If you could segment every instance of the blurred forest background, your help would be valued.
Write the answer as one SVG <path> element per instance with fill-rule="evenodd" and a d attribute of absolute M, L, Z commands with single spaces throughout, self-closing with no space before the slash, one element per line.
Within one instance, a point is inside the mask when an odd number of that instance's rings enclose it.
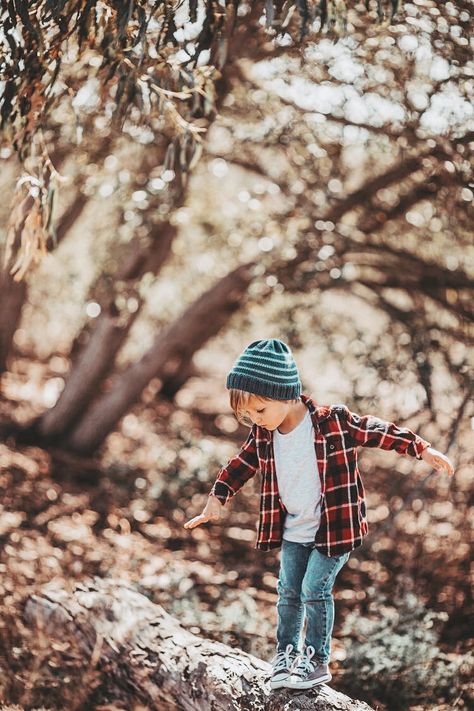
<path fill-rule="evenodd" d="M 186 532 L 182 524 L 202 509 L 217 472 L 247 435 L 229 408 L 224 378 L 240 351 L 255 338 L 279 337 L 291 344 L 306 390 L 321 404 L 338 403 L 411 427 L 454 461 L 455 480 L 430 472 L 422 462 L 381 451 L 361 452 L 361 466 L 368 495 L 370 535 L 338 577 L 333 686 L 380 709 L 455 709 L 473 704 L 470 551 L 472 517 L 472 354 L 474 73 L 471 2 L 406 2 L 390 20 L 390 3 L 353 4 L 349 14 L 341 2 L 301 3 L 234 3 L 192 2 L 89 3 L 36 4 L 38 12 L 3 9 L 0 174 L 0 235 L 4 265 L 0 278 L 0 504 L 1 700 L 29 708 L 93 708 L 101 687 L 81 689 L 54 671 L 56 650 L 35 649 L 20 621 L 23 600 L 51 580 L 65 587 L 94 576 L 124 580 L 162 606 L 191 631 L 269 659 L 275 650 L 277 555 L 254 550 L 259 496 L 259 480 L 248 482 L 220 523 Z"/>

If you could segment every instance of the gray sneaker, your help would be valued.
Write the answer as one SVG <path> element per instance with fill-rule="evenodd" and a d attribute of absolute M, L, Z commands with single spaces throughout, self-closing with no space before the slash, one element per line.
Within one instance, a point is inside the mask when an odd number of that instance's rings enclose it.
<path fill-rule="evenodd" d="M 287 687 L 290 678 L 292 667 L 298 655 L 291 644 L 288 644 L 285 651 L 277 652 L 275 656 L 272 660 L 272 674 L 270 684 L 271 689 Z"/>
<path fill-rule="evenodd" d="M 306 689 L 311 688 L 319 684 L 330 681 L 332 677 L 327 664 L 320 664 L 312 660 L 316 650 L 311 646 L 307 646 L 304 654 L 299 656 L 292 671 L 290 679 L 285 685 L 287 688 L 296 689 Z"/>

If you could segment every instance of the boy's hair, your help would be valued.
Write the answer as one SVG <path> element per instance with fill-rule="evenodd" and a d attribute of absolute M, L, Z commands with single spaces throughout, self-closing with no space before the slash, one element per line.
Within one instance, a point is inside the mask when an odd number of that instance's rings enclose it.
<path fill-rule="evenodd" d="M 275 401 L 275 398 L 258 395 L 248 392 L 233 388 L 229 390 L 230 405 L 238 421 L 247 426 L 252 426 L 252 422 L 244 412 L 252 397 L 256 397 L 263 401 Z M 283 401 L 281 402 L 296 403 L 300 401 L 299 397 Z"/>

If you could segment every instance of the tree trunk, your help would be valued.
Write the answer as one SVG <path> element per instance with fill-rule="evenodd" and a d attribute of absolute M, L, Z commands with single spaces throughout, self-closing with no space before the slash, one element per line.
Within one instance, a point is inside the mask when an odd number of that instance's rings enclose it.
<path fill-rule="evenodd" d="M 123 322 L 109 305 L 101 303 L 102 313 L 95 323 L 92 333 L 82 332 L 76 340 L 80 350 L 77 361 L 72 365 L 63 390 L 56 404 L 32 425 L 32 430 L 39 433 L 44 440 L 55 441 L 62 438 L 74 428 L 95 395 L 104 379 L 113 369 L 116 355 L 127 338 L 130 328 L 142 305 L 140 298 L 137 311 Z M 218 94 L 216 105 L 217 109 L 232 88 L 234 76 L 239 74 L 236 64 L 231 60 L 236 50 L 241 57 L 247 52 L 254 53 L 263 52 L 262 57 L 269 55 L 269 48 L 259 49 L 258 34 L 259 26 L 257 21 L 260 10 L 253 7 L 246 24 L 241 26 L 230 36 L 227 57 L 216 85 Z M 130 290 L 134 288 L 133 281 L 137 281 L 146 271 L 156 275 L 169 254 L 176 229 L 168 222 L 157 226 L 162 232 L 150 249 L 143 249 L 134 255 L 135 263 L 122 269 L 122 273 L 114 275 L 115 281 L 128 281 Z M 176 392 L 190 376 L 192 369 L 191 359 L 196 350 L 192 350 L 180 374 L 173 374 L 168 382 L 164 382 L 168 397 Z M 184 203 L 187 180 L 177 160 L 175 167 L 175 193 L 172 200 L 174 210 Z M 152 166 L 162 164 L 164 156 L 150 160 L 150 152 L 147 148 L 144 155 L 144 161 L 137 174 L 147 174 Z M 154 213 L 157 203 L 148 210 L 150 215 Z M 207 118 L 211 124 L 216 116 Z M 235 17 L 231 11 L 228 21 Z"/>
<path fill-rule="evenodd" d="M 13 339 L 19 323 L 23 306 L 26 296 L 27 287 L 25 281 L 15 282 L 11 274 L 0 266 L 0 301 L 1 305 L 0 316 L 0 375 L 8 369 L 8 362 L 12 349 Z"/>
<path fill-rule="evenodd" d="M 178 374 L 182 366 L 187 369 L 190 360 L 196 351 L 213 336 L 217 334 L 233 313 L 238 310 L 252 280 L 254 263 L 248 263 L 240 266 L 222 279 L 189 307 L 182 316 L 157 337 L 153 345 L 140 361 L 132 365 L 118 378 L 116 383 L 86 411 L 83 417 L 66 442 L 67 447 L 80 454 L 89 454 L 99 446 L 121 418 L 138 399 L 142 391 L 152 378 L 168 378 Z"/>
<path fill-rule="evenodd" d="M 282 689 L 274 691 L 269 690 L 270 664 L 240 650 L 191 634 L 163 609 L 132 589 L 118 582 L 97 579 L 88 585 L 78 584 L 72 593 L 48 587 L 27 601 L 25 609 L 26 624 L 31 632 L 37 664 L 43 670 L 49 670 L 54 683 L 49 686 L 44 678 L 32 700 L 35 704 L 47 703 L 48 708 L 58 699 L 60 709 L 94 708 L 103 704 L 115 709 L 162 711 L 279 711 L 292 708 L 302 711 L 371 711 L 367 704 L 353 700 L 325 685 L 303 692 Z"/>
<path fill-rule="evenodd" d="M 132 313 L 128 312 L 124 315 L 118 311 L 113 300 L 104 309 L 94 324 L 94 329 L 79 354 L 71 369 L 64 388 L 55 406 L 45 413 L 39 421 L 38 428 L 43 438 L 47 440 L 58 438 L 73 427 L 76 422 L 95 396 L 101 383 L 113 368 L 116 356 L 127 337 L 131 327 L 139 313 L 142 302 L 137 293 L 138 308 Z M 169 255 L 176 230 L 168 221 L 157 226 L 158 234 L 152 235 L 152 241 L 148 249 L 139 249 L 132 254 L 128 262 L 116 277 L 118 282 L 131 281 L 133 285 L 147 272 L 157 274 Z"/>
<path fill-rule="evenodd" d="M 16 252 L 20 245 L 23 228 L 28 215 L 34 203 L 33 197 L 29 196 L 23 201 L 21 217 L 16 226 L 12 249 L 12 254 L 8 264 L 3 264 L 4 256 L 0 265 L 0 301 L 1 305 L 0 318 L 0 374 L 6 370 L 15 332 L 17 328 L 26 294 L 26 287 L 23 281 L 17 283 L 10 273 Z"/>
<path fill-rule="evenodd" d="M 6 269 L 0 268 L 0 303 L 2 307 L 0 314 L 0 375 L 8 369 L 8 360 L 12 350 L 13 340 L 15 333 L 19 326 L 21 318 L 21 313 L 28 294 L 28 285 L 26 279 L 16 282 Z M 82 192 L 76 198 L 63 215 L 57 229 L 55 242 L 49 237 L 47 244 L 48 251 L 53 251 L 61 242 L 82 213 L 89 199 Z"/>
<path fill-rule="evenodd" d="M 77 422 L 91 402 L 103 380 L 113 369 L 116 355 L 127 338 L 130 328 L 142 305 L 140 298 L 138 310 L 123 321 L 117 315 L 113 306 L 101 303 L 102 313 L 95 323 L 92 333 L 82 332 L 76 339 L 76 344 L 81 349 L 77 360 L 72 366 L 64 387 L 55 406 L 48 411 L 29 427 L 36 436 L 38 432 L 43 440 L 55 442 L 62 439 L 76 426 Z M 232 87 L 233 80 L 240 72 L 232 59 L 235 49 L 241 57 L 247 53 L 268 56 L 269 48 L 262 49 L 257 42 L 259 9 L 254 8 L 248 18 L 250 22 L 240 27 L 230 36 L 227 60 L 222 68 L 221 75 L 216 85 L 218 92 L 216 107 L 220 106 Z M 141 263 L 141 268 L 123 269 L 121 274 L 114 275 L 115 279 L 132 282 L 148 271 L 156 275 L 168 255 L 175 230 L 168 221 L 166 231 L 167 238 L 161 236 L 158 247 L 163 253 L 161 257 L 156 252 L 157 245 L 152 246 L 153 256 L 149 256 L 147 249 L 142 249 L 136 260 Z M 173 373 L 164 383 L 167 398 L 175 394 L 191 375 L 194 350 L 190 354 L 180 373 Z M 184 201 L 186 185 L 178 165 L 175 165 L 176 185 L 172 208 L 177 209 Z M 150 153 L 146 150 L 144 163 L 138 173 L 148 173 Z M 74 213 L 72 208 L 64 217 L 66 224 L 69 215 Z M 130 283 L 129 288 L 133 290 L 134 284 Z M 154 160 L 157 166 L 161 160 Z"/>
<path fill-rule="evenodd" d="M 190 378 L 199 376 L 200 375 L 193 362 L 194 353 L 189 356 L 187 364 L 183 362 L 183 364 L 179 371 L 174 375 L 168 377 L 164 377 L 159 392 L 160 397 L 172 401 L 175 396 Z"/>
<path fill-rule="evenodd" d="M 14 281 L 13 277 L 7 270 L 0 267 L 0 302 L 2 306 L 0 314 L 0 374 L 8 370 L 8 360 L 12 350 L 13 339 L 20 322 L 22 309 L 27 297 L 28 287 L 26 280 Z M 58 226 L 55 244 L 47 244 L 50 250 L 54 249 L 63 239 L 82 212 L 88 200 L 85 196 L 80 195 L 66 211 Z"/>
<path fill-rule="evenodd" d="M 0 375 L 8 369 L 8 359 L 11 353 L 14 336 L 20 322 L 22 309 L 27 297 L 28 287 L 25 278 L 19 282 L 14 281 L 7 268 L 0 267 L 0 303 L 2 307 L 0 314 Z M 53 251 L 64 239 L 74 224 L 78 220 L 90 199 L 82 192 L 78 192 L 76 197 L 63 214 L 57 228 L 55 240 L 48 238 L 47 243 L 47 251 Z M 108 154 L 113 141 L 109 138 L 101 144 L 99 150 L 91 158 L 91 162 L 101 160 Z M 51 157 L 52 162 L 59 171 L 67 156 L 67 152 L 63 149 L 57 149 Z M 14 252 L 18 248 L 24 223 L 23 219 L 15 239 Z M 32 198 L 25 205 L 25 219 L 33 204 Z"/>

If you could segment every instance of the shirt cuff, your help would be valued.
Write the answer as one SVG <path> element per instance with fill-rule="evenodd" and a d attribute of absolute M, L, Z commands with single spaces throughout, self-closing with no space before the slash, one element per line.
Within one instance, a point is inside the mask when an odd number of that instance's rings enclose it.
<path fill-rule="evenodd" d="M 424 450 L 431 446 L 431 443 L 425 440 L 418 436 L 417 436 L 413 444 L 415 452 L 415 456 L 416 458 L 421 460 L 422 459 L 421 455 Z"/>
<path fill-rule="evenodd" d="M 234 493 L 230 486 L 224 482 L 217 481 L 212 488 L 208 496 L 212 495 L 219 499 L 219 500 L 223 505 L 232 497 Z"/>

